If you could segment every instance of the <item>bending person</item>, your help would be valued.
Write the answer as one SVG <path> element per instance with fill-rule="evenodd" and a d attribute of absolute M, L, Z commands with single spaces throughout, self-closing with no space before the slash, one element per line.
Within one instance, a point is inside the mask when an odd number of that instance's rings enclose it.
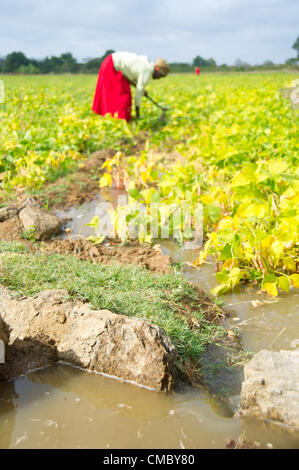
<path fill-rule="evenodd" d="M 127 52 L 115 52 L 105 58 L 100 68 L 93 103 L 92 110 L 96 113 L 103 116 L 109 113 L 113 116 L 129 121 L 131 117 L 132 98 L 131 93 L 130 84 L 136 87 L 135 100 L 136 115 L 138 119 L 140 115 L 140 105 L 142 96 L 147 94 L 145 88 L 150 79 L 159 79 L 166 76 L 169 72 L 170 68 L 165 60 L 160 58 L 154 63 L 150 62 L 146 56 L 142 56 Z"/>

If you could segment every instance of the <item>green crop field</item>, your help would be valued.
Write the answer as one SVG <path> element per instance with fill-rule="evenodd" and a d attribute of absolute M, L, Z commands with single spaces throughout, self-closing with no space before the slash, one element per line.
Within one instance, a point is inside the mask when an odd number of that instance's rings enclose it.
<path fill-rule="evenodd" d="M 199 77 L 191 75 L 174 75 L 148 86 L 149 94 L 163 105 L 170 107 L 165 120 L 159 120 L 159 111 L 143 98 L 141 120 L 129 123 L 109 117 L 101 118 L 90 111 L 97 76 L 1 76 L 5 84 L 6 100 L 0 107 L 0 174 L 2 190 L 12 191 L 16 188 L 41 188 L 46 182 L 71 169 L 76 161 L 99 149 L 112 148 L 117 152 L 116 156 L 105 164 L 105 173 L 99 178 L 101 188 L 120 178 L 133 201 L 149 205 L 153 202 L 172 208 L 184 201 L 203 204 L 205 244 L 196 261 L 199 267 L 210 255 L 217 259 L 219 268 L 215 293 L 224 293 L 242 281 L 257 283 L 271 295 L 276 296 L 280 289 L 288 292 L 291 285 L 298 287 L 299 186 L 298 181 L 298 115 L 280 93 L 280 88 L 290 86 L 296 74 L 276 73 L 256 74 L 204 74 Z M 144 239 L 150 241 L 150 234 L 144 234 Z"/>

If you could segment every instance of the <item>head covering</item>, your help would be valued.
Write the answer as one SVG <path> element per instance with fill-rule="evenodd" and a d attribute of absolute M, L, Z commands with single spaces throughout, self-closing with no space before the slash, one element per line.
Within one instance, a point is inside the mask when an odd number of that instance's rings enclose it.
<path fill-rule="evenodd" d="M 158 58 L 155 63 L 155 67 L 158 67 L 161 74 L 164 77 L 169 73 L 170 69 L 170 68 L 168 64 L 165 59 L 161 58 Z"/>

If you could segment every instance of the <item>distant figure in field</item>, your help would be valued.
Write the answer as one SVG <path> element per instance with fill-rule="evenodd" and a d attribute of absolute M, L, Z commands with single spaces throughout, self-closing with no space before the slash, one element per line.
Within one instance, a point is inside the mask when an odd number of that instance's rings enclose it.
<path fill-rule="evenodd" d="M 105 58 L 100 68 L 93 103 L 92 110 L 96 113 L 103 116 L 110 112 L 113 117 L 117 112 L 117 117 L 129 121 L 131 117 L 132 98 L 131 93 L 130 84 L 136 87 L 135 100 L 136 115 L 138 119 L 140 115 L 140 105 L 142 96 L 147 94 L 145 88 L 150 79 L 159 79 L 166 76 L 169 72 L 170 68 L 166 61 L 160 57 L 155 63 L 150 62 L 146 56 L 142 56 L 127 52 L 115 52 Z"/>
<path fill-rule="evenodd" d="M 197 67 L 195 69 L 195 74 L 198 76 L 200 73 L 200 69 L 201 68 Z"/>

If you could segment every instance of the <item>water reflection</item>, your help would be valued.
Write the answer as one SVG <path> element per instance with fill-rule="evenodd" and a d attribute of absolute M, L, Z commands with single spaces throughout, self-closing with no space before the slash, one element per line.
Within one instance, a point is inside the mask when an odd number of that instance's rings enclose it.
<path fill-rule="evenodd" d="M 209 396 L 204 392 L 188 387 L 178 393 L 164 394 L 147 390 L 130 384 L 83 371 L 63 364 L 33 373 L 14 382 L 18 396 L 15 409 L 7 412 L 7 417 L 10 422 L 10 436 L 0 433 L 0 447 L 37 448 L 147 448 L 223 448 L 227 439 L 237 437 L 240 432 L 240 423 L 238 419 L 229 418 L 220 410 L 213 411 L 209 404 Z"/>
<path fill-rule="evenodd" d="M 189 448 L 202 449 L 224 448 L 226 443 L 232 439 L 236 440 L 244 431 L 248 439 L 259 442 L 262 448 L 299 448 L 299 435 L 288 432 L 283 428 L 253 421 L 245 421 L 232 417 L 232 413 L 225 403 L 213 398 L 203 391 L 189 387 L 184 388 L 178 393 L 164 394 L 151 391 L 97 374 L 85 372 L 64 364 L 59 364 L 50 368 L 37 371 L 8 384 L 1 384 L 0 413 L 0 448 L 157 448 Z"/>
<path fill-rule="evenodd" d="M 17 400 L 19 396 L 16 392 L 14 382 L 9 382 L 7 383 L 1 383 L 0 386 L 0 448 L 7 448 L 10 446 L 15 425 L 16 420 L 17 406 Z"/>

